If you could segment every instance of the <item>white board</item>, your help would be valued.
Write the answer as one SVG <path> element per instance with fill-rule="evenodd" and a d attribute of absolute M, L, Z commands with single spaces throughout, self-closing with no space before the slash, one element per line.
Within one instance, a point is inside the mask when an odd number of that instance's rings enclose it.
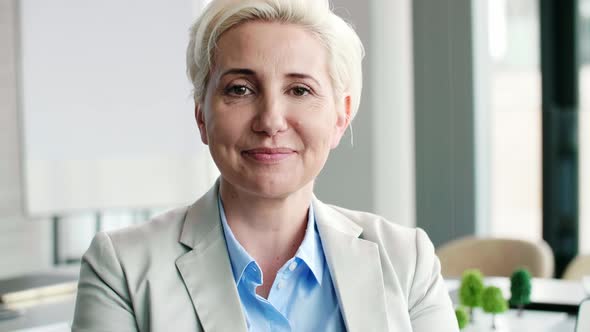
<path fill-rule="evenodd" d="M 21 0 L 19 4 L 20 36 L 20 106 L 24 146 L 23 157 L 26 209 L 30 215 L 56 214 L 78 210 L 169 206 L 193 201 L 210 186 L 215 176 L 206 147 L 200 142 L 194 118 L 190 84 L 185 74 L 185 51 L 188 40 L 188 30 L 195 13 L 194 0 L 100 0 Z"/>

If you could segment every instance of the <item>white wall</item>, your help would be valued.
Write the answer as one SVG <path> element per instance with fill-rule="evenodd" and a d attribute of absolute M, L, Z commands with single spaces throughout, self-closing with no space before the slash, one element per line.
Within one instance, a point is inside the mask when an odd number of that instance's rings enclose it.
<path fill-rule="evenodd" d="M 373 134 L 374 150 L 373 163 L 375 212 L 395 222 L 410 226 L 415 226 L 415 203 L 414 142 L 412 34 L 412 2 L 408 0 L 374 0 L 371 4 L 371 15 L 372 47 L 367 59 L 372 65 L 372 70 L 365 79 L 372 81 L 372 89 L 366 93 L 374 102 Z"/>
<path fill-rule="evenodd" d="M 86 40 L 90 45 L 82 46 L 84 39 L 72 20 L 87 18 L 102 19 L 91 14 L 75 16 L 69 15 L 67 11 L 75 11 L 80 2 L 54 1 L 49 4 L 42 2 L 10 0 L 0 0 L 0 57 L 0 278 L 50 267 L 53 263 L 53 225 L 49 219 L 25 217 L 23 211 L 33 204 L 25 199 L 25 187 L 32 179 L 36 185 L 48 187 L 61 179 L 63 185 L 58 187 L 65 190 L 75 176 L 93 169 L 93 175 L 84 174 L 78 178 L 78 187 L 70 190 L 70 196 L 76 199 L 84 198 L 84 186 L 104 180 L 104 171 L 116 157 L 101 163 L 87 161 L 100 154 L 129 155 L 129 141 L 117 141 L 113 135 L 115 129 L 125 137 L 124 117 L 116 117 L 104 123 L 105 118 L 92 119 L 108 108 L 81 95 L 73 95 L 72 90 L 86 91 L 78 88 L 92 86 L 100 94 L 111 93 L 113 97 L 135 93 L 134 101 L 139 102 L 137 92 L 142 89 L 125 80 L 117 82 L 98 82 L 97 77 L 108 72 L 113 72 L 114 68 L 102 68 L 90 75 L 91 70 L 67 67 L 70 63 L 93 62 L 92 58 L 81 58 L 76 52 L 87 52 L 87 56 L 103 56 L 116 55 L 117 49 L 106 50 L 100 54 L 92 54 L 94 40 Z M 81 254 L 88 245 L 95 228 L 94 215 L 81 215 L 75 213 L 65 216 L 58 233 L 64 239 L 75 239 L 60 244 L 60 258 L 68 258 Z M 169 155 L 166 164 L 147 158 L 149 167 L 136 162 L 130 174 L 144 174 L 144 179 L 154 176 L 145 170 L 159 168 L 167 170 L 165 180 L 171 183 L 178 183 L 180 173 L 187 173 L 191 164 L 193 173 L 215 175 L 208 165 L 199 162 L 191 163 Z M 200 0 L 191 0 L 184 3 L 189 9 L 187 13 L 188 20 L 181 24 L 182 34 L 178 36 L 182 44 L 173 77 L 181 79 L 186 88 L 178 92 L 176 105 L 190 104 L 190 86 L 184 77 L 184 50 L 188 34 L 187 30 L 192 16 L 200 6 Z M 163 125 L 164 121 L 154 121 L 143 113 L 126 123 L 143 129 L 144 135 L 129 135 L 132 142 L 136 137 L 140 142 L 160 134 L 151 128 Z M 75 162 L 70 164 L 77 167 L 50 169 L 47 162 L 39 167 L 29 167 L 29 173 L 24 172 L 25 166 L 31 166 L 31 159 L 44 159 L 52 165 L 67 152 L 65 145 L 77 147 L 68 151 Z M 72 94 L 70 100 L 78 100 L 70 113 L 64 108 L 47 109 L 41 99 L 63 97 L 64 92 Z M 197 143 L 196 127 L 192 126 L 192 105 L 183 110 L 176 107 L 171 112 L 185 112 L 184 116 L 169 117 L 185 123 L 189 127 L 180 132 L 193 131 Z M 112 1 L 111 5 L 120 11 L 102 7 L 103 16 L 112 12 L 115 16 L 124 12 L 123 4 Z M 114 212 L 115 216 L 110 215 L 104 226 L 109 229 L 126 223 L 120 223 L 118 212 Z M 50 26 L 27 25 L 23 30 L 22 24 L 47 20 L 48 9 L 53 10 Z M 186 152 L 196 148 L 196 144 L 188 140 L 176 148 L 175 152 Z M 81 118 L 79 113 L 81 103 L 91 104 L 98 107 Z M 169 151 L 171 140 L 159 138 L 158 152 Z M 123 18 L 116 29 L 105 32 L 111 35 L 121 33 L 120 27 L 135 22 Z M 40 62 L 31 61 L 52 56 L 52 66 L 37 68 Z M 53 186 L 46 197 L 52 199 L 64 193 Z M 185 188 L 191 180 L 184 176 L 182 196 L 188 197 L 192 193 Z M 29 111 L 28 132 L 24 132 L 25 115 L 23 111 L 25 103 Z M 155 47 L 152 56 L 166 58 L 161 48 Z M 144 76 L 155 75 L 154 69 L 144 64 Z M 137 183 L 136 190 L 143 190 L 151 184 L 146 181 Z M 143 8 L 152 9 L 158 2 L 143 2 Z M 210 183 L 200 183 L 191 189 L 204 190 Z M 109 198 L 125 198 L 121 189 Z M 150 17 L 142 17 L 143 23 L 153 27 Z M 69 48 L 72 56 L 54 53 Z M 98 130 L 97 135 L 88 135 L 88 131 L 96 130 L 102 123 L 102 130 Z M 50 121 L 62 117 L 61 128 Z M 111 191 L 119 185 L 119 181 L 111 181 Z M 164 192 L 168 187 L 160 186 L 153 192 Z M 166 78 L 157 84 L 170 84 L 170 78 Z M 89 206 L 73 205 L 64 208 L 83 208 Z M 61 74 L 49 73 L 61 67 Z M 100 34 L 101 29 L 97 23 L 95 34 Z M 158 201 L 158 206 L 167 206 L 167 202 Z M 150 155 L 146 151 L 141 150 L 134 153 Z M 106 97 L 102 104 L 114 101 Z M 168 190 L 177 193 L 180 186 Z M 166 14 L 164 9 L 154 15 Z M 28 149 L 24 149 L 27 142 L 31 144 Z M 143 41 L 150 38 L 138 36 Z M 57 48 L 55 43 L 65 43 Z M 23 96 L 23 91 L 33 95 Z M 43 44 L 52 40 L 53 45 Z M 160 100 L 155 105 L 161 105 L 164 101 Z M 155 94 L 143 91 L 147 96 Z M 64 83 L 73 83 L 65 88 Z M 89 149 L 100 144 L 98 149 Z M 64 12 L 54 12 L 59 8 Z M 22 20 L 24 12 L 27 20 Z M 102 188 L 94 188 L 97 193 Z M 21 158 L 29 162 L 22 163 Z M 18 69 L 25 62 L 24 68 Z"/>
<path fill-rule="evenodd" d="M 17 109 L 17 94 L 16 53 L 15 49 L 16 43 L 15 0 L 0 0 L 0 46 L 0 93 L 0 217 L 20 214 L 22 205 L 21 198 L 22 192 L 20 156 L 20 148 Z"/>
<path fill-rule="evenodd" d="M 51 249 L 50 223 L 21 217 L 21 176 L 19 158 L 19 142 L 16 89 L 16 76 L 15 55 L 16 35 L 15 8 L 16 0 L 0 0 L 0 56 L 0 278 L 49 267 L 51 262 Z"/>
<path fill-rule="evenodd" d="M 30 215 L 44 215 L 84 210 L 130 207 L 147 207 L 189 203 L 205 192 L 214 180 L 209 172 L 209 153 L 198 137 L 190 84 L 185 74 L 185 56 L 189 27 L 193 20 L 193 0 L 168 2 L 160 0 L 129 1 L 107 0 L 19 0 L 19 74 L 23 142 L 22 146 L 26 209 Z"/>

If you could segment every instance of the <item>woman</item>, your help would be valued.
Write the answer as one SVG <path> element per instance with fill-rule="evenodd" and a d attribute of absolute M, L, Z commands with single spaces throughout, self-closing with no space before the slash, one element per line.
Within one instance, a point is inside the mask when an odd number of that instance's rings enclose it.
<path fill-rule="evenodd" d="M 141 226 L 97 235 L 83 258 L 73 331 L 442 331 L 457 331 L 452 307 L 431 242 L 422 230 L 400 227 L 374 215 L 324 204 L 312 195 L 314 180 L 324 166 L 330 150 L 336 147 L 358 108 L 360 102 L 362 45 L 354 31 L 341 19 L 331 12 L 327 0 L 220 0 L 212 2 L 192 28 L 187 55 L 189 75 L 194 85 L 195 115 L 202 142 L 208 146 L 221 175 L 214 187 L 193 205 L 168 212 Z"/>

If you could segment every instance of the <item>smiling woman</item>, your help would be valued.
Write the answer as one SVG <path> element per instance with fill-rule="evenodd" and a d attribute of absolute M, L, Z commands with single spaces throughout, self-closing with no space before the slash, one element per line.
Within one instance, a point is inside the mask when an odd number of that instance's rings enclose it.
<path fill-rule="evenodd" d="M 207 146 L 221 174 L 215 186 L 193 205 L 168 212 L 139 227 L 98 234 L 83 258 L 73 331 L 133 330 L 146 331 L 422 331 L 458 331 L 457 323 L 431 242 L 422 230 L 398 226 L 370 213 L 349 210 L 323 203 L 312 194 L 315 180 L 358 109 L 362 82 L 361 72 L 362 46 L 354 30 L 331 11 L 326 0 L 220 0 L 211 2 L 192 29 L 187 55 L 188 72 L 194 87 L 195 117 L 201 140 Z"/>
<path fill-rule="evenodd" d="M 229 204 L 229 199 L 288 198 L 294 194 L 297 198 L 291 202 L 300 206 L 300 211 L 305 211 L 312 191 L 313 181 L 326 162 L 330 149 L 337 146 L 350 118 L 350 106 L 346 107 L 344 94 L 338 98 L 333 90 L 328 70 L 328 55 L 322 43 L 310 32 L 296 25 L 290 24 L 253 21 L 236 26 L 224 33 L 218 42 L 208 85 L 202 102 L 197 104 L 196 116 L 203 143 L 208 144 L 213 158 L 223 176 L 220 181 L 220 190 L 224 203 Z M 252 198 L 241 195 L 240 191 L 246 191 Z"/>

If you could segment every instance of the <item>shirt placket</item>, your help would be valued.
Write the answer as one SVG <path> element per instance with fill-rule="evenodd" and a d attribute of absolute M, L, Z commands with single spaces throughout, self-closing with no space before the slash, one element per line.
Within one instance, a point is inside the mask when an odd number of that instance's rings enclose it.
<path fill-rule="evenodd" d="M 255 263 L 249 265 L 243 279 L 249 295 L 252 301 L 256 301 L 261 309 L 267 326 L 263 327 L 255 326 L 254 322 L 248 321 L 249 329 L 252 331 L 257 331 L 287 332 L 291 332 L 290 324 L 286 317 L 268 300 L 256 294 L 256 287 L 260 285 L 262 281 L 262 276 L 259 267 Z M 284 294 L 280 294 L 279 297 L 285 296 Z M 270 293 L 275 290 L 272 288 Z M 277 288 L 274 284 L 273 288 Z"/>

